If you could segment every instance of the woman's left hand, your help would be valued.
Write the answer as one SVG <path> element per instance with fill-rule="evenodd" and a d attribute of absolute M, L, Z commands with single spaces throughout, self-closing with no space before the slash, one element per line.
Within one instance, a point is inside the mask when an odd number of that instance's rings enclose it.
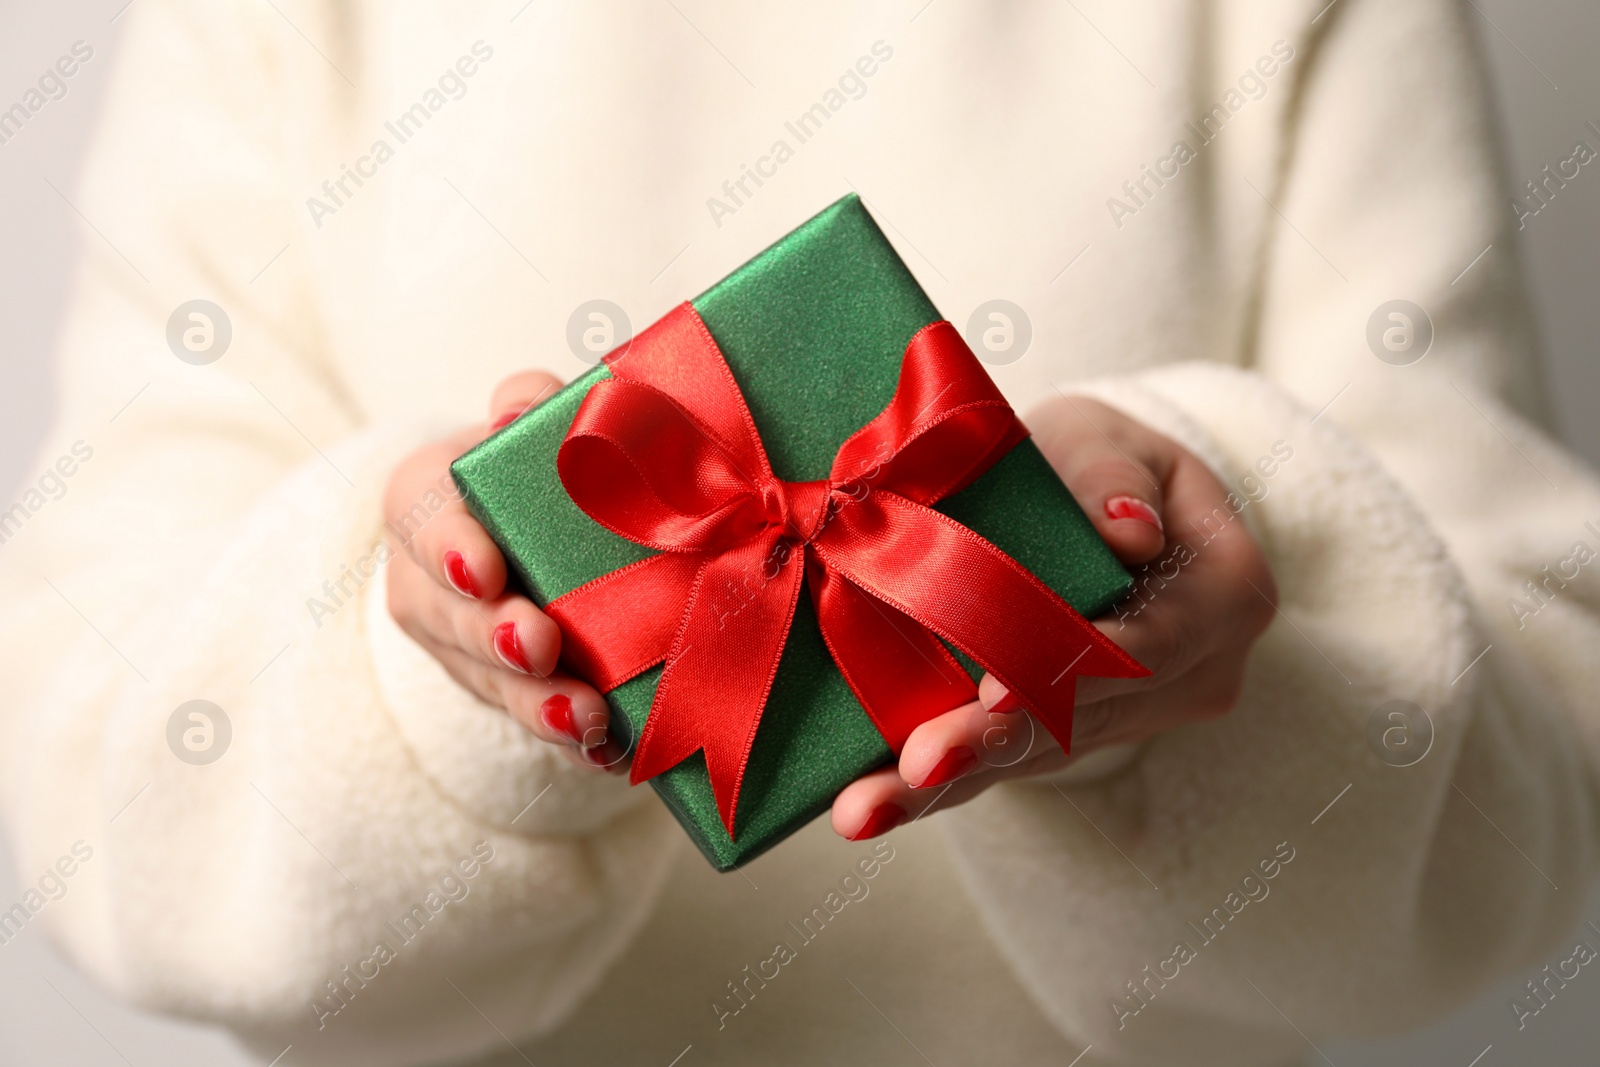
<path fill-rule="evenodd" d="M 1240 696 L 1248 653 L 1275 614 L 1277 589 L 1262 553 L 1229 500 L 1229 492 L 1195 456 L 1170 439 L 1096 401 L 1077 396 L 1050 401 L 1027 418 L 1035 440 L 1116 556 L 1140 579 L 1146 572 L 1160 575 L 1096 626 L 1153 673 L 1138 680 L 1079 678 L 1070 757 L 992 676 L 981 679 L 978 700 L 920 725 L 904 745 L 897 764 L 863 776 L 842 790 L 832 806 L 832 828 L 851 841 L 876 836 L 916 815 L 966 802 L 998 782 L 1057 772 L 1082 754 L 1111 745 L 1139 742 L 1180 725 L 1217 718 L 1232 709 Z"/>

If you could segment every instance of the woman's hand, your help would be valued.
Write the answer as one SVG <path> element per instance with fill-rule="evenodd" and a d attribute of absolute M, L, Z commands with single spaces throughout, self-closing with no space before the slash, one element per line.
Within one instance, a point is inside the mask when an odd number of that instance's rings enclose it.
<path fill-rule="evenodd" d="M 610 736 L 608 706 L 592 687 L 556 670 L 561 640 L 558 626 L 525 597 L 506 592 L 507 568 L 503 555 L 456 494 L 420 524 L 414 509 L 428 494 L 450 485 L 449 465 L 457 456 L 558 389 L 561 381 L 543 372 L 527 372 L 507 378 L 495 389 L 489 410 L 492 420 L 418 449 L 394 468 L 385 495 L 385 520 L 395 554 L 388 573 L 388 606 L 392 617 L 464 686 L 485 702 L 503 708 L 536 736 L 558 746 L 572 763 L 596 769 L 621 769 L 626 766 L 623 748 Z M 398 544 L 397 531 L 407 539 Z"/>
<path fill-rule="evenodd" d="M 1027 421 L 1039 446 L 1117 557 L 1135 572 L 1137 596 L 1094 624 L 1153 673 L 1147 679 L 1078 679 L 1071 758 L 1110 745 L 1138 742 L 1179 725 L 1216 718 L 1232 709 L 1240 694 L 1248 652 L 1275 615 L 1276 589 L 1262 552 L 1227 500 L 1227 490 L 1197 458 L 1168 438 L 1094 400 L 1078 397 L 1058 399 L 1038 408 Z M 924 723 L 911 734 L 896 765 L 859 778 L 838 795 L 831 810 L 834 830 L 852 841 L 875 836 L 928 809 L 964 803 L 997 782 L 1060 771 L 1070 761 L 1054 740 L 991 676 L 983 677 L 977 701 Z"/>

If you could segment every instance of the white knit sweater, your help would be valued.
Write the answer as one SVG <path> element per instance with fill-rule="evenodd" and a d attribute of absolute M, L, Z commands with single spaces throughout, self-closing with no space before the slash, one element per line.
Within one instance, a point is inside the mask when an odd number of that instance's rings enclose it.
<path fill-rule="evenodd" d="M 1594 476 L 1545 435 L 1537 368 L 1482 79 L 1462 9 L 1448 0 L 1222 0 L 673 4 L 145 0 L 130 10 L 105 118 L 74 202 L 96 229 L 61 348 L 61 408 L 40 466 L 80 454 L 8 514 L 0 566 L 0 799 L 23 873 L 44 883 L 10 920 L 43 924 L 86 972 L 132 1002 L 229 1025 L 269 1058 L 292 1042 L 297 1064 L 422 1064 L 482 1052 L 546 1063 L 700 1063 L 908 1062 L 1058 1063 L 1229 1064 L 1285 1063 L 1321 1034 L 1397 1031 L 1436 1016 L 1549 949 L 1575 919 L 1594 868 L 1600 588 L 1574 543 L 1600 548 L 1600 496 Z M 615 300 L 639 329 L 850 188 L 857 188 L 935 301 L 957 324 L 997 296 L 1026 309 L 1032 346 L 994 375 L 1020 410 L 1062 388 L 1085 388 L 1192 447 L 1236 488 L 1282 588 L 1282 615 L 1258 646 L 1238 710 L 1067 780 L 1007 786 L 868 845 L 840 842 L 821 821 L 738 874 L 713 875 L 650 790 L 583 774 L 457 686 L 389 620 L 374 562 L 381 488 L 396 458 L 444 428 L 482 417 L 494 382 L 529 365 L 575 375 L 566 320 L 587 299 Z M 200 297 L 227 310 L 232 345 L 209 366 L 175 359 L 164 334 L 174 307 Z M 1408 367 L 1379 360 L 1366 341 L 1373 310 L 1400 298 L 1430 313 L 1432 350 Z M 200 698 L 224 709 L 232 741 L 215 763 L 180 761 L 167 739 L 174 708 Z M 1390 766 L 1368 720 L 1392 699 L 1426 709 L 1433 739 L 1420 763 Z"/>

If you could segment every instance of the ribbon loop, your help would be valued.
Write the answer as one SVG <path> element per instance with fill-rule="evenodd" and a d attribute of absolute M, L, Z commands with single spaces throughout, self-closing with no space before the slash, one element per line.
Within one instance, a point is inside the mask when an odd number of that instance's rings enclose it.
<path fill-rule="evenodd" d="M 860 481 L 928 505 L 968 485 L 1027 435 L 1007 402 L 951 324 L 942 320 L 921 329 L 908 343 L 895 396 L 885 410 L 849 438 L 837 452 L 831 477 L 840 482 Z"/>
<path fill-rule="evenodd" d="M 1013 691 L 1064 747 L 1069 748 L 1075 675 L 1137 677 L 1149 673 L 1000 548 L 928 506 L 973 482 L 1027 433 L 953 326 L 943 321 L 921 329 L 907 345 L 895 396 L 886 409 L 840 446 L 827 481 L 787 483 L 775 477 L 744 399 L 714 339 L 687 302 L 635 339 L 625 355 L 607 363 L 614 376 L 589 390 L 558 455 L 558 472 L 571 498 L 593 519 L 620 535 L 663 553 L 574 589 L 546 607 L 565 633 L 564 659 L 605 691 L 663 661 L 666 665 L 634 759 L 631 778 L 642 782 L 702 750 L 724 825 L 733 836 L 740 786 L 803 583 L 809 584 L 823 637 L 845 680 L 896 753 L 919 724 L 975 698 L 977 689 L 943 642 L 962 650 Z"/>
<path fill-rule="evenodd" d="M 698 551 L 732 547 L 752 537 L 768 523 L 759 487 L 750 482 L 727 448 L 661 392 L 630 382 L 613 380 L 596 386 L 580 408 L 557 458 L 558 472 L 573 498 L 592 518 L 621 536 L 661 551 Z"/>

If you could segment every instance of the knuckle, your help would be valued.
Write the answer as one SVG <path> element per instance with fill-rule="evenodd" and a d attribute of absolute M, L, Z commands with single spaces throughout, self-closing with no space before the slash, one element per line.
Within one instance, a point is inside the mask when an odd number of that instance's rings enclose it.
<path fill-rule="evenodd" d="M 1072 473 L 1072 482 L 1085 486 L 1100 486 L 1130 495 L 1158 507 L 1160 501 L 1147 499 L 1152 495 L 1152 487 L 1147 479 L 1150 473 L 1136 461 L 1110 448 L 1087 460 Z"/>

